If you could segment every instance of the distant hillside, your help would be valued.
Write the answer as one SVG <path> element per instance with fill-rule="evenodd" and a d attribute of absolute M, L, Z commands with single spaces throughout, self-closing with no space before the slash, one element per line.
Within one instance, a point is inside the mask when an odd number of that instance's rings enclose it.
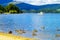
<path fill-rule="evenodd" d="M 32 5 L 24 3 L 19 3 L 21 4 L 15 4 L 22 9 L 30 10 L 31 9 L 37 10 L 46 8 L 57 9 L 55 8 L 60 8 L 60 4 L 51 4 L 39 6 Z"/>
<path fill-rule="evenodd" d="M 30 10 L 33 9 L 34 10 L 38 10 L 46 8 L 57 9 L 55 8 L 60 8 L 60 4 L 54 4 L 42 5 L 38 6 L 32 5 L 25 3 L 20 3 L 15 5 L 17 6 L 21 9 L 24 10 L 22 9 L 26 10 Z M 1 4 L 7 3 L 4 5 L 6 5 L 11 2 L 13 1 L 11 0 L 6 0 L 8 1 L 4 0 L 3 1 L 1 0 L 0 1 L 1 1 L 0 4 Z M 5 3 L 3 3 L 3 2 L 4 2 Z"/>
<path fill-rule="evenodd" d="M 16 5 L 16 6 L 25 12 L 41 12 L 39 11 L 48 12 L 59 12 L 60 14 L 60 4 L 54 4 L 42 5 L 38 6 L 32 5 L 25 3 L 19 3 L 14 5 Z M 9 3 L 5 4 L 6 5 Z M 10 1 L 11 1 L 12 0 L 10 0 Z"/>
<path fill-rule="evenodd" d="M 38 12 L 39 11 L 47 12 L 51 12 L 55 11 L 55 13 L 57 9 L 60 9 L 60 4 L 51 4 L 39 6 L 32 5 L 24 3 L 19 3 L 21 4 L 16 4 L 16 7 L 17 5 L 20 9 L 25 10 L 27 10 L 31 12 L 32 9 L 34 13 L 34 10 Z M 59 10 L 59 12 L 60 12 L 60 11 Z"/>

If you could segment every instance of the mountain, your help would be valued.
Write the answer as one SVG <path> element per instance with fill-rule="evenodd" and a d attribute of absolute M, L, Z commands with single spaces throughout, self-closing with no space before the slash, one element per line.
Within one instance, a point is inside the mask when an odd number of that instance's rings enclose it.
<path fill-rule="evenodd" d="M 40 11 L 52 11 L 50 10 L 55 11 L 53 10 L 57 11 L 55 10 L 60 9 L 60 4 L 50 4 L 37 6 L 35 5 L 31 5 L 26 3 L 20 2 L 22 3 L 14 2 L 17 4 L 14 4 L 22 10 L 30 11 L 31 13 L 31 10 Z M 6 1 L 8 2 L 4 5 L 10 4 L 8 3 L 12 2 L 13 4 L 15 3 L 11 0 L 10 1 Z"/>
<path fill-rule="evenodd" d="M 32 10 L 30 9 L 34 10 L 38 10 L 42 9 L 49 8 L 53 9 L 60 8 L 60 4 L 50 4 L 37 6 L 36 5 L 32 5 L 25 3 L 21 2 L 21 3 L 16 2 L 16 4 L 14 4 L 20 8 L 20 9 L 25 10 Z M 0 4 L 4 5 L 2 4 L 7 3 L 5 5 L 9 4 L 11 2 L 15 3 L 11 0 L 2 0 L 4 1 L 0 0 L 1 1 Z M 18 4 L 17 5 L 17 3 L 18 3 Z"/>
<path fill-rule="evenodd" d="M 19 3 L 21 4 L 17 4 L 15 5 L 22 9 L 30 10 L 31 9 L 38 10 L 42 9 L 49 8 L 53 9 L 60 8 L 60 4 L 51 4 L 38 6 L 28 4 L 24 3 Z"/>
<path fill-rule="evenodd" d="M 17 6 L 22 10 L 26 10 L 28 12 L 41 12 L 39 11 L 47 12 L 59 12 L 60 14 L 60 11 L 57 9 L 60 9 L 60 4 L 53 4 L 43 5 L 37 6 L 24 3 L 19 3 L 21 4 L 16 4 L 16 6 Z M 34 11 L 31 11 L 32 10 Z M 57 11 L 57 10 L 58 10 L 59 11 Z"/>

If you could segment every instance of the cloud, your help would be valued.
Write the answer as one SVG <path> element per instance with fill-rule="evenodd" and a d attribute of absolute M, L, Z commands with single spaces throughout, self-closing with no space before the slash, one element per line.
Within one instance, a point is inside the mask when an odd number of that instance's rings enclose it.
<path fill-rule="evenodd" d="M 18 4 L 22 2 L 11 2 L 8 4 L 12 3 L 13 4 Z"/>
<path fill-rule="evenodd" d="M 15 1 L 19 1 L 23 2 L 34 5 L 40 5 L 51 4 L 60 4 L 60 0 L 12 0 Z"/>

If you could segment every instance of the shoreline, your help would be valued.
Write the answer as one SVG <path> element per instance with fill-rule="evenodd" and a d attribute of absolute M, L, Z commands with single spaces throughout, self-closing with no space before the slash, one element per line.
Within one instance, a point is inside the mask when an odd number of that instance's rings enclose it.
<path fill-rule="evenodd" d="M 27 38 L 19 36 L 14 36 L 16 35 L 6 33 L 0 32 L 0 40 L 35 40 L 32 38 Z"/>

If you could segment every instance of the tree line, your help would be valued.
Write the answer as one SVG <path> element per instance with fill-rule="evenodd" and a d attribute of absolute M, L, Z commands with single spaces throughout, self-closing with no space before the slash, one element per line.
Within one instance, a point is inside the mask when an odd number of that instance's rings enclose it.
<path fill-rule="evenodd" d="M 1 5 L 0 6 L 0 14 L 7 13 L 9 14 L 10 12 L 10 14 L 15 13 L 23 13 L 23 11 L 19 9 L 16 5 L 12 4 L 10 4 L 4 7 Z"/>

